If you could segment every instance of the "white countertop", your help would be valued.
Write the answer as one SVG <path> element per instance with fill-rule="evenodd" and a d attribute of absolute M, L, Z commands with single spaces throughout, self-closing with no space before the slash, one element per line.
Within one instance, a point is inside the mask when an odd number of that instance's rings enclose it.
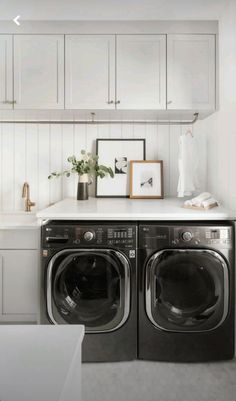
<path fill-rule="evenodd" d="M 160 200 L 156 199 L 147 199 L 143 200 L 123 198 L 96 198 L 90 197 L 89 201 L 78 201 L 72 197 L 59 202 L 37 213 L 38 219 L 45 220 L 121 220 L 172 220 L 236 220 L 236 212 L 230 211 L 221 206 L 205 211 L 192 210 L 183 208 L 183 199 L 173 198 L 168 198 Z"/>

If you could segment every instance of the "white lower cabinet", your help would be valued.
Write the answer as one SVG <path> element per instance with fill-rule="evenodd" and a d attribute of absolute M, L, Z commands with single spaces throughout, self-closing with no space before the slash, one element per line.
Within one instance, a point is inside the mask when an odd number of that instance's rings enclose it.
<path fill-rule="evenodd" d="M 36 322 L 39 309 L 39 285 L 38 262 L 39 254 L 37 249 L 0 249 L 0 323 L 9 322 Z"/>

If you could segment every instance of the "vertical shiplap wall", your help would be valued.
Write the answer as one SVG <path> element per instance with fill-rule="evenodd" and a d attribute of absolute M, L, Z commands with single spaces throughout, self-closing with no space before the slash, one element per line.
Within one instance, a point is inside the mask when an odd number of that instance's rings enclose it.
<path fill-rule="evenodd" d="M 236 181 L 235 177 L 236 169 L 236 126 L 235 122 L 236 102 L 236 48 L 235 44 L 236 30 L 236 4 L 235 0 L 229 0 L 226 5 L 219 21 L 219 90 L 220 108 L 218 112 L 209 119 L 209 124 L 211 128 L 208 133 L 209 155 L 208 160 L 208 166 L 209 188 L 221 202 L 223 205 L 232 210 L 236 211 Z"/>
<path fill-rule="evenodd" d="M 165 126 L 125 124 L 91 125 L 16 124 L 12 123 L 0 125 L 0 210 L 4 211 L 23 210 L 23 202 L 21 196 L 22 186 L 25 181 L 30 182 L 31 200 L 36 202 L 36 208 L 41 209 L 64 198 L 76 195 L 76 189 L 77 177 L 63 178 L 48 180 L 49 172 L 63 170 L 68 166 L 67 157 L 72 154 L 79 155 L 81 148 L 95 153 L 95 138 L 146 138 L 146 158 L 164 160 L 164 182 L 165 196 L 176 196 L 178 176 L 178 142 L 180 134 L 187 128 L 180 126 Z M 204 133 L 196 124 L 193 128 L 194 135 L 201 149 L 199 164 L 199 190 L 204 190 L 206 185 L 206 146 Z M 94 195 L 94 183 L 90 189 L 90 195 Z"/>

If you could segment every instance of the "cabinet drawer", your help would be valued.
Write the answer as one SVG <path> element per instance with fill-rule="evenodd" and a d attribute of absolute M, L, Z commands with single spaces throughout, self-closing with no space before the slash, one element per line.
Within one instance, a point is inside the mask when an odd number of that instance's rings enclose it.
<path fill-rule="evenodd" d="M 0 230 L 0 249 L 38 249 L 39 245 L 39 233 L 40 231 L 37 227 L 34 231 L 34 229 L 24 230 L 26 229 L 8 229 Z"/>

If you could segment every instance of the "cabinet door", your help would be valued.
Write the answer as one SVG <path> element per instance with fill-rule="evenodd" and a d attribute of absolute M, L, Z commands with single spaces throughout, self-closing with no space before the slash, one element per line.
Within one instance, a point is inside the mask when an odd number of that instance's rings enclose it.
<path fill-rule="evenodd" d="M 12 35 L 0 35 L 0 109 L 13 109 L 13 70 L 12 68 L 13 64 L 12 41 Z"/>
<path fill-rule="evenodd" d="M 166 109 L 166 35 L 117 35 L 117 108 L 122 109 Z"/>
<path fill-rule="evenodd" d="M 64 108 L 64 35 L 16 35 L 14 38 L 14 100 L 16 101 L 15 108 L 18 109 L 57 109 Z"/>
<path fill-rule="evenodd" d="M 191 109 L 196 110 L 215 109 L 215 35 L 168 35 L 167 42 L 167 100 L 167 109 Z"/>
<path fill-rule="evenodd" d="M 1 315 L 9 320 L 20 320 L 25 321 L 24 316 L 29 318 L 32 314 L 31 320 L 35 320 L 39 306 L 38 271 L 38 250 L 1 250 L 0 253 L 1 279 L 1 299 L 2 303 L 1 308 Z"/>
<path fill-rule="evenodd" d="M 115 35 L 66 35 L 65 68 L 65 92 L 66 96 L 65 107 L 68 109 L 111 109 L 115 107 Z"/>

